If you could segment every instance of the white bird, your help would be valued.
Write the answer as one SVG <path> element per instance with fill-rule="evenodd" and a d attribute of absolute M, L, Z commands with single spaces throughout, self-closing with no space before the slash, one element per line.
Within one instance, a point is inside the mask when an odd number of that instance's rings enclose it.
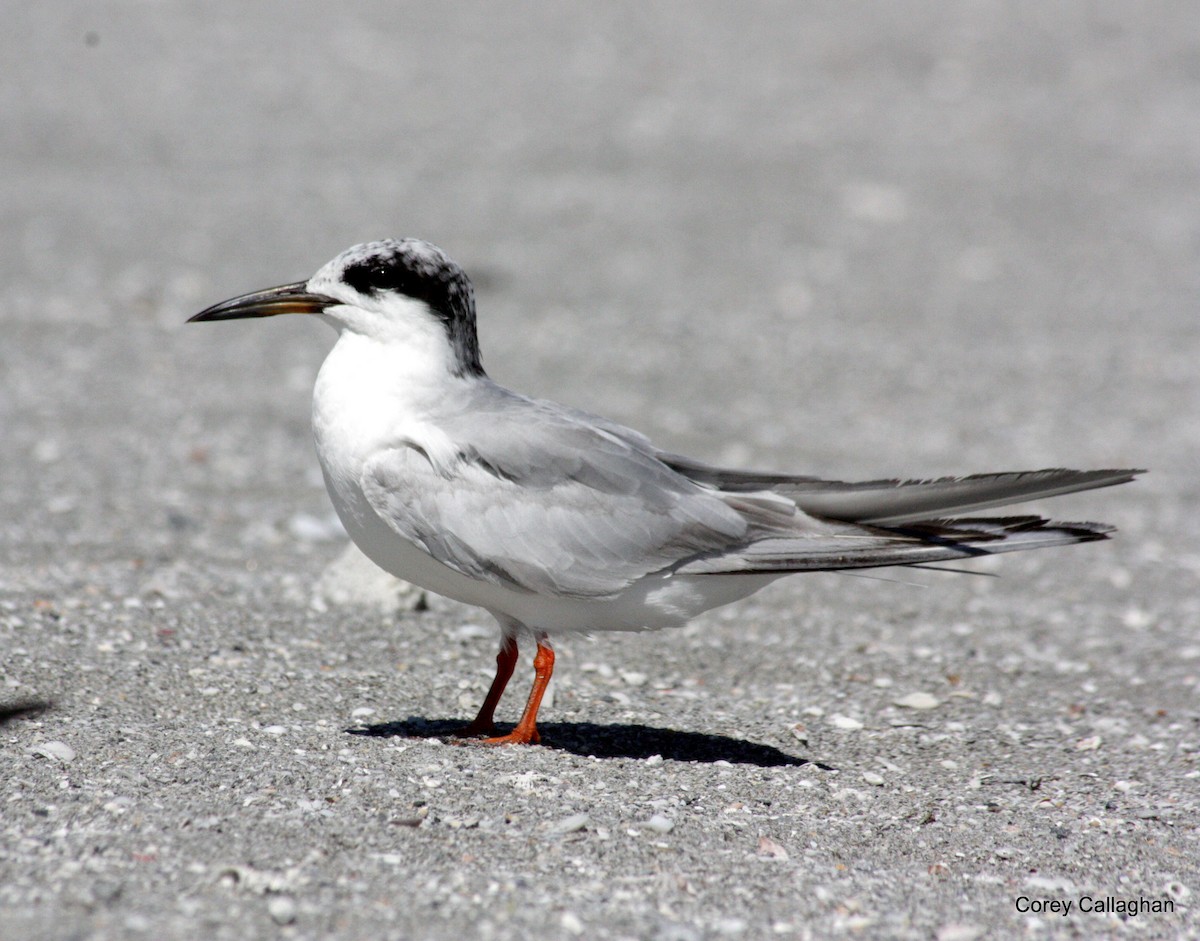
<path fill-rule="evenodd" d="M 341 253 L 308 280 L 239 296 L 208 308 L 190 320 L 211 321 L 301 313 L 318 315 L 339 333 L 316 379 L 311 417 L 317 452 L 330 498 L 351 539 L 381 568 L 428 590 L 486 609 L 499 621 L 501 637 L 495 678 L 476 718 L 459 734 L 474 737 L 493 735 L 493 713 L 516 664 L 518 635 L 533 635 L 535 679 L 522 718 L 510 734 L 482 739 L 489 743 L 537 743 L 536 715 L 555 662 L 549 636 L 559 632 L 628 631 L 680 625 L 703 611 L 743 598 L 786 574 L 804 571 L 918 564 L 1107 538 L 1111 526 L 1052 522 L 1037 517 L 959 518 L 952 514 L 1127 482 L 1139 471 L 1058 469 L 917 481 L 836 482 L 807 477 L 723 469 L 659 450 L 642 434 L 586 412 L 516 394 L 490 380 L 481 366 L 472 285 L 463 269 L 438 248 L 419 239 L 364 243 Z"/>

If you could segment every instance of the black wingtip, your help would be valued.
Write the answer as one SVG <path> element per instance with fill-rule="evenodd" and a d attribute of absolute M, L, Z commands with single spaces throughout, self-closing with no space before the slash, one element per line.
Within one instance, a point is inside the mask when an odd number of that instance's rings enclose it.
<path fill-rule="evenodd" d="M 1046 520 L 1041 528 L 1057 530 L 1072 537 L 1079 543 L 1109 540 L 1117 532 L 1117 528 L 1111 524 L 1092 522 Z"/>

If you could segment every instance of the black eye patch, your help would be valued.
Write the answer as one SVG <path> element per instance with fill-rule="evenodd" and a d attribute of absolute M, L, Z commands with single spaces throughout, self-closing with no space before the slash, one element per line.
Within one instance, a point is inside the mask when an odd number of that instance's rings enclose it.
<path fill-rule="evenodd" d="M 476 335 L 473 294 L 469 279 L 461 267 L 432 246 L 411 240 L 376 243 L 370 252 L 344 267 L 340 276 L 343 283 L 364 295 L 374 297 L 386 292 L 393 292 L 424 302 L 435 316 L 444 324 L 458 360 L 460 373 L 483 374 Z"/>
<path fill-rule="evenodd" d="M 465 277 L 458 265 L 432 262 L 430 258 L 403 251 L 396 251 L 384 256 L 369 257 L 346 267 L 341 276 L 345 283 L 361 293 L 373 296 L 385 291 L 392 291 L 424 302 L 441 317 L 452 317 L 466 291 L 464 287 Z"/>
<path fill-rule="evenodd" d="M 362 293 L 372 295 L 389 290 L 424 300 L 432 286 L 430 282 L 435 280 L 428 275 L 414 271 L 399 259 L 390 259 L 386 261 L 378 259 L 368 259 L 350 266 L 343 271 L 342 278 L 347 284 Z"/>

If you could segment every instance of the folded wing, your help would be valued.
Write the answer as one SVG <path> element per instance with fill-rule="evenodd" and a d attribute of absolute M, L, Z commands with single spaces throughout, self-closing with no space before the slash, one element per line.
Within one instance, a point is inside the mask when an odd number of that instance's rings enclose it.
<path fill-rule="evenodd" d="M 716 491 L 691 481 L 668 468 L 639 443 L 582 421 L 566 411 L 519 399 L 520 412 L 514 421 L 511 409 L 499 409 L 491 421 L 487 409 L 473 409 L 469 427 L 455 428 L 453 420 L 440 424 L 453 440 L 465 442 L 450 465 L 435 466 L 420 447 L 405 443 L 379 452 L 366 464 L 359 484 L 377 514 L 401 535 L 459 573 L 521 591 L 572 597 L 613 597 L 640 578 L 700 554 L 726 551 L 745 542 L 752 523 Z M 774 497 L 793 514 L 794 505 Z"/>

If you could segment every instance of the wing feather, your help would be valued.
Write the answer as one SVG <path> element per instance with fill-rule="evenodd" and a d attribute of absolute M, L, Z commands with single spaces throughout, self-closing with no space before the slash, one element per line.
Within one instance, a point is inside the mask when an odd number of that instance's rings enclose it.
<path fill-rule="evenodd" d="M 687 479 L 662 463 L 641 436 L 618 434 L 617 427 L 587 423 L 573 411 L 514 396 L 506 408 L 475 408 L 469 418 L 441 422 L 439 427 L 452 441 L 467 442 L 453 466 L 434 468 L 416 443 L 383 449 L 364 464 L 360 487 L 377 514 L 398 533 L 461 574 L 518 590 L 574 597 L 612 597 L 641 577 L 702 553 L 721 552 L 744 542 L 752 523 L 715 490 Z"/>

